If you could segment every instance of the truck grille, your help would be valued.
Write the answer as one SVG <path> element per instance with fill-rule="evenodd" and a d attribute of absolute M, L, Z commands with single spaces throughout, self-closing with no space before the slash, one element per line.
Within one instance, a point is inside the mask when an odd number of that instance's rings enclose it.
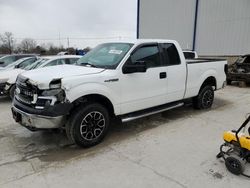
<path fill-rule="evenodd" d="M 29 100 L 31 99 L 21 95 L 16 95 L 16 99 L 20 102 L 26 104 L 31 105 L 31 101 L 33 100 Z"/>
<path fill-rule="evenodd" d="M 37 92 L 37 89 L 33 86 L 27 83 L 27 79 L 24 79 L 23 77 L 19 77 L 17 78 L 16 87 L 16 96 L 15 94 L 16 100 L 17 100 L 22 103 L 28 105 L 33 106 L 32 102 L 34 99 L 34 94 L 38 93 Z"/>

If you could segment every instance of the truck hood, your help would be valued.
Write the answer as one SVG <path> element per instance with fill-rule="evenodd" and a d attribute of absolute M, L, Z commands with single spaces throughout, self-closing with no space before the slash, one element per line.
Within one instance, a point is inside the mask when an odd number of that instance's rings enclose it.
<path fill-rule="evenodd" d="M 89 67 L 84 66 L 68 65 L 57 65 L 59 66 L 55 66 L 40 68 L 24 72 L 21 76 L 27 79 L 31 83 L 36 86 L 40 89 L 48 89 L 49 87 L 50 82 L 53 80 L 61 79 L 69 77 L 86 75 L 95 74 L 99 73 L 105 70 L 105 69 Z"/>

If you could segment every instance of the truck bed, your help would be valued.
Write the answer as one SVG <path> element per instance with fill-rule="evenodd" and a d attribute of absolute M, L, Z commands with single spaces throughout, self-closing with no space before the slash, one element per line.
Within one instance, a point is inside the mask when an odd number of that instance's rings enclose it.
<path fill-rule="evenodd" d="M 225 66 L 227 63 L 227 61 L 223 59 L 213 59 L 203 58 L 199 58 L 197 59 L 189 60 L 185 61 L 187 62 L 187 70 L 188 68 L 187 74 L 187 78 L 186 91 L 185 98 L 191 97 L 196 95 L 199 91 L 200 87 L 204 81 L 204 79 L 209 77 L 212 76 L 217 79 L 216 80 L 216 90 L 221 89 L 223 86 L 225 79 L 226 81 L 226 76 L 227 75 L 223 74 L 225 70 Z M 196 79 L 199 78 L 201 79 Z"/>
<path fill-rule="evenodd" d="M 226 61 L 226 59 L 222 59 L 208 58 L 197 58 L 195 59 L 188 59 L 186 60 L 187 64 L 204 63 L 215 62 Z"/>

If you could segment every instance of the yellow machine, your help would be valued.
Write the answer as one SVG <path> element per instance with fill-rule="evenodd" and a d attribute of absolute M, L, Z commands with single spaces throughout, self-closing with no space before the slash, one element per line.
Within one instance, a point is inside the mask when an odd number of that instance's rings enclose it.
<path fill-rule="evenodd" d="M 250 151 L 250 136 L 248 135 L 242 134 L 244 135 L 239 135 L 239 140 L 241 147 L 246 149 Z M 236 133 L 231 131 L 228 131 L 224 133 L 223 137 L 225 142 L 229 143 L 233 142 L 237 142 L 237 140 Z"/>
<path fill-rule="evenodd" d="M 220 153 L 217 156 L 217 158 L 222 158 L 225 160 L 225 164 L 228 170 L 232 173 L 236 175 L 240 175 L 240 174 L 250 178 L 250 176 L 245 174 L 244 173 L 244 168 L 246 163 L 250 163 L 250 126 L 246 132 L 246 127 L 250 120 L 250 114 L 248 117 L 238 130 L 228 131 L 223 134 L 223 138 L 225 142 L 225 143 L 221 145 L 220 149 Z"/>

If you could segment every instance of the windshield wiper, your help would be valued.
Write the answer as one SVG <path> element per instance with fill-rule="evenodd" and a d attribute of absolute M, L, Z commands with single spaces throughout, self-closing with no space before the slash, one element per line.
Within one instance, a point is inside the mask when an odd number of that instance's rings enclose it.
<path fill-rule="evenodd" d="M 96 68 L 97 68 L 97 66 L 90 63 L 81 63 L 80 65 L 86 66 L 90 66 Z"/>

